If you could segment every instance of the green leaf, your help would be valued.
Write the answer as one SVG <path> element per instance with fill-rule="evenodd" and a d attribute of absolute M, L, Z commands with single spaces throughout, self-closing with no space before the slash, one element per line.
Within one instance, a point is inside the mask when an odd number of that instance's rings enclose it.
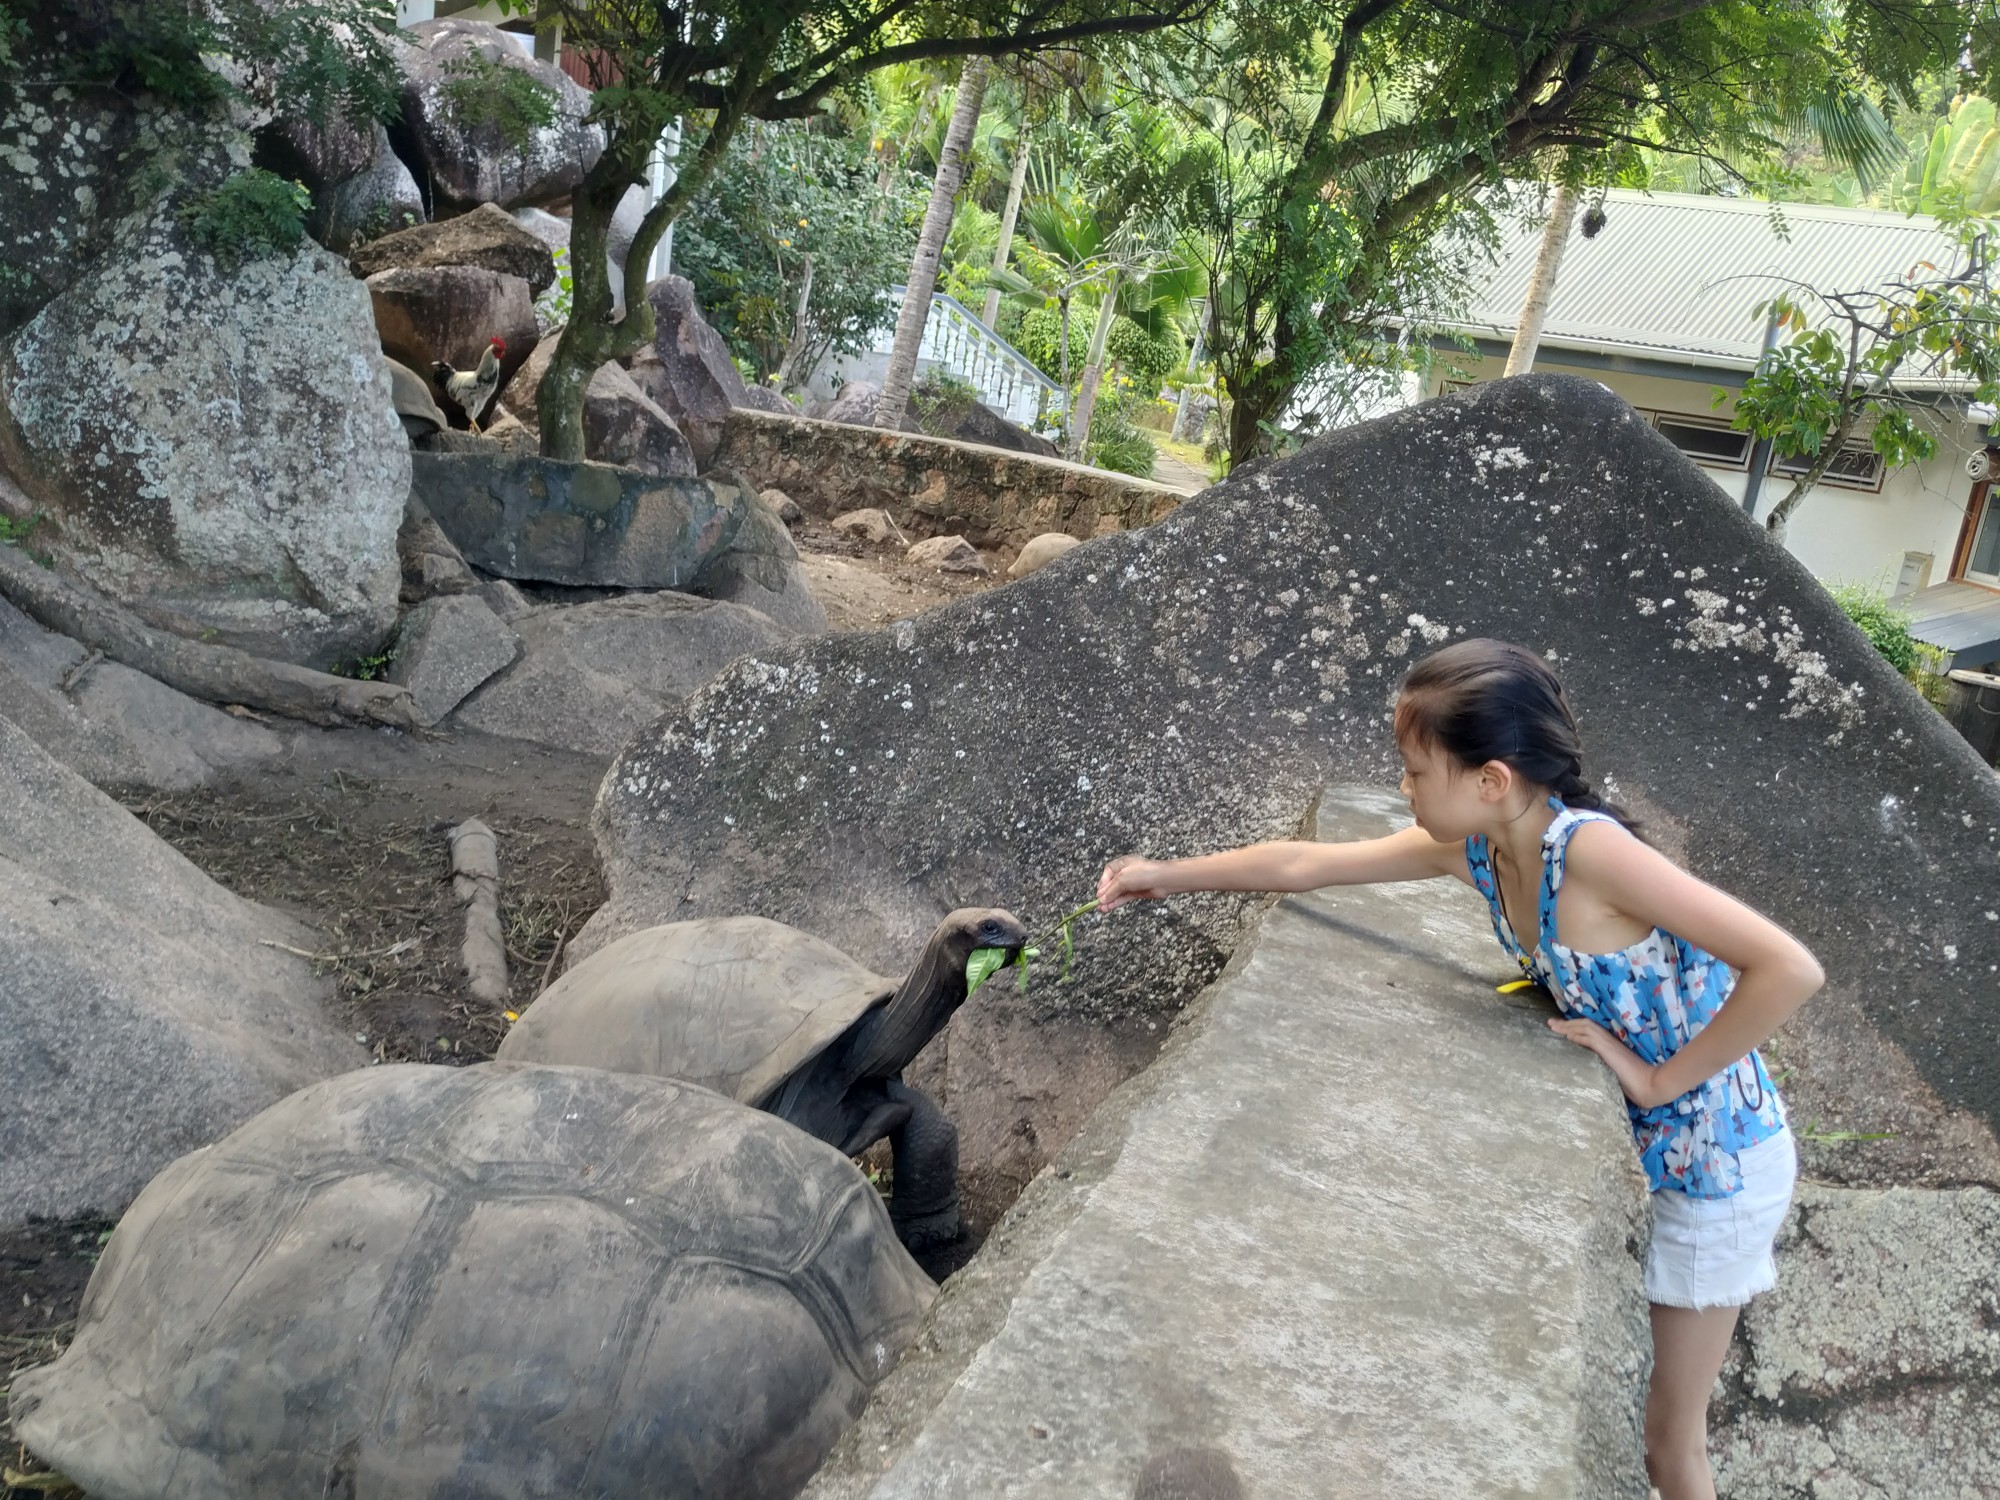
<path fill-rule="evenodd" d="M 1004 948 L 984 947 L 974 950 L 968 957 L 966 968 L 967 990 L 968 997 L 995 972 L 1008 962 L 1008 953 Z"/>

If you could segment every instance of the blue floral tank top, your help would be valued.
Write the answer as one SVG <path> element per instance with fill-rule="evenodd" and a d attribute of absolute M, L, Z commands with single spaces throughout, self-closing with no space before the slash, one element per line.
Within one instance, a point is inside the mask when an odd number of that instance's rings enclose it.
<path fill-rule="evenodd" d="M 1639 942 L 1618 952 L 1599 955 L 1578 954 L 1557 942 L 1556 899 L 1563 880 L 1567 845 L 1577 828 L 1592 820 L 1614 821 L 1603 814 L 1569 808 L 1551 800 L 1558 814 L 1544 835 L 1536 946 L 1524 951 L 1506 916 L 1490 851 L 1483 835 L 1467 839 L 1466 856 L 1474 885 L 1487 900 L 1498 940 L 1530 976 L 1550 992 L 1565 1015 L 1589 1019 L 1602 1026 L 1649 1063 L 1665 1061 L 1707 1024 L 1732 990 L 1735 979 L 1725 962 L 1658 928 Z M 1705 1199 L 1729 1198 L 1742 1188 L 1737 1153 L 1784 1130 L 1785 1109 L 1756 1051 L 1674 1100 L 1645 1110 L 1626 1102 L 1631 1126 L 1650 1187 Z"/>

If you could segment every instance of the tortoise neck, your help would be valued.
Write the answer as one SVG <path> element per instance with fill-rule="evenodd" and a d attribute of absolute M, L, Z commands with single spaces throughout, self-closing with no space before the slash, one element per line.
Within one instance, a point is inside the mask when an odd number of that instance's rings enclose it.
<path fill-rule="evenodd" d="M 963 967 L 952 962 L 946 942 L 934 940 L 882 1010 L 853 1072 L 857 1078 L 890 1077 L 900 1073 L 947 1022 L 967 997 Z"/>

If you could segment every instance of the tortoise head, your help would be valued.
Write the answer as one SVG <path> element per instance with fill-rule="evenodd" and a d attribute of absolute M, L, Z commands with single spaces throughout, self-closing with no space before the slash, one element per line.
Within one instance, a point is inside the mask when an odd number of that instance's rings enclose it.
<path fill-rule="evenodd" d="M 854 1062 L 857 1077 L 886 1077 L 898 1074 L 946 1024 L 967 998 L 966 965 L 972 952 L 982 947 L 1002 947 L 1012 959 L 1027 942 L 1027 931 L 1013 914 L 999 909 L 966 908 L 949 913 L 934 931 L 918 961 L 872 1024 L 872 1032 Z"/>

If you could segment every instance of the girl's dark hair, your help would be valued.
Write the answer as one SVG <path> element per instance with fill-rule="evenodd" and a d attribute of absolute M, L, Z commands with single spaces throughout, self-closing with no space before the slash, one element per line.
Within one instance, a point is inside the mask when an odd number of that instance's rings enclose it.
<path fill-rule="evenodd" d="M 1406 676 L 1395 710 L 1394 729 L 1397 741 L 1440 749 L 1467 770 L 1499 760 L 1533 785 L 1545 787 L 1566 806 L 1607 813 L 1638 834 L 1638 822 L 1622 809 L 1605 801 L 1584 778 L 1579 729 L 1561 684 L 1542 658 L 1520 645 L 1478 637 L 1451 644 L 1420 660 Z"/>

